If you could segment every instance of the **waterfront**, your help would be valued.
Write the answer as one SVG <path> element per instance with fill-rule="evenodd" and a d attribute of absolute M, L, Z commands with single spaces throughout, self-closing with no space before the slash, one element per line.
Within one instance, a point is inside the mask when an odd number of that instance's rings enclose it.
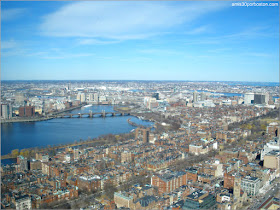
<path fill-rule="evenodd" d="M 125 133 L 129 132 L 135 128 L 126 121 L 130 118 L 134 123 L 145 125 L 152 125 L 151 122 L 144 121 L 132 116 L 118 116 L 120 117 L 92 118 L 78 118 L 64 119 L 59 118 L 46 121 L 22 123 L 15 123 L 1 124 L 1 154 L 4 155 L 10 153 L 14 149 L 21 149 L 35 147 L 44 147 L 50 145 L 55 145 L 72 143 L 81 139 L 86 140 L 89 138 L 93 138 L 111 133 L 114 134 Z M 87 113 L 91 110 L 93 112 L 101 112 L 103 109 L 107 112 L 114 112 L 113 106 L 94 105 L 89 107 L 84 107 L 68 112 L 71 113 Z"/>

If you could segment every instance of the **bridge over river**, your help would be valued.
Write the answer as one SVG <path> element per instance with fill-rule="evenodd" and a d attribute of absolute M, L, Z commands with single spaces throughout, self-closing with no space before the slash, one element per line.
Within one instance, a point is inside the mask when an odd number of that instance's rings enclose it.
<path fill-rule="evenodd" d="M 89 113 L 69 113 L 64 114 L 52 115 L 53 118 L 83 118 L 88 117 L 86 118 L 102 117 L 106 117 L 123 116 L 129 116 L 130 114 L 131 113 L 117 112 L 106 112 L 104 111 L 95 113 L 90 111 Z"/>

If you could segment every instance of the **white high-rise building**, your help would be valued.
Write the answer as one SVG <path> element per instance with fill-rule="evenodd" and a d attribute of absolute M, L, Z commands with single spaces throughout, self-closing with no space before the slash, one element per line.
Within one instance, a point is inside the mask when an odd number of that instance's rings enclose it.
<path fill-rule="evenodd" d="M 264 148 L 261 152 L 261 155 L 260 160 L 264 160 L 264 156 L 268 153 L 274 150 L 280 150 L 280 146 L 279 141 L 280 140 L 277 139 L 273 140 L 268 143 L 267 142 L 265 146 L 264 144 Z"/>
<path fill-rule="evenodd" d="M 1 117 L 4 119 L 10 119 L 12 116 L 12 107 L 8 104 L 1 104 Z"/>
<path fill-rule="evenodd" d="M 265 103 L 268 104 L 270 98 L 269 93 L 265 93 Z"/>
<path fill-rule="evenodd" d="M 201 94 L 201 101 L 207 100 L 206 99 L 206 93 L 202 92 L 201 92 L 200 96 Z"/>
<path fill-rule="evenodd" d="M 244 98 L 244 104 L 252 104 L 252 102 L 254 99 L 254 93 L 245 93 Z"/>
<path fill-rule="evenodd" d="M 94 100 L 95 102 L 99 102 L 99 94 L 98 93 L 94 93 Z"/>
<path fill-rule="evenodd" d="M 86 101 L 86 97 L 85 93 L 78 93 L 77 98 L 78 101 L 79 99 L 81 103 L 85 102 Z"/>
<path fill-rule="evenodd" d="M 87 96 L 88 101 L 94 101 L 94 97 L 93 93 L 89 93 Z"/>
<path fill-rule="evenodd" d="M 81 103 L 85 102 L 86 101 L 86 97 L 85 93 L 82 93 L 81 96 L 81 100 L 80 98 Z"/>

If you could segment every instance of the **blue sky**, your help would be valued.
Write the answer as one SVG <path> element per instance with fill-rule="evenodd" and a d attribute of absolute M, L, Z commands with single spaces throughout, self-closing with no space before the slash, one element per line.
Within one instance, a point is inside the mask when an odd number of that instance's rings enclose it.
<path fill-rule="evenodd" d="M 9 2 L 1 1 L 1 80 L 51 80 L 56 79 L 77 80 L 188 80 L 227 81 L 250 81 L 279 82 L 279 6 L 269 7 L 242 7 L 232 6 L 232 2 L 224 1 L 203 1 L 199 2 L 185 1 L 172 2 L 166 1 L 139 1 L 135 2 L 117 1 L 100 2 L 96 1 L 76 2 L 67 1 L 37 2 Z"/>

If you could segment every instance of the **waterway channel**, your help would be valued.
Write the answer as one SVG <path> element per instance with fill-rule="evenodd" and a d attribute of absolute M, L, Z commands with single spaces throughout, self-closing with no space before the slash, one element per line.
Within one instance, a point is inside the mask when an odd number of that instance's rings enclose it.
<path fill-rule="evenodd" d="M 11 123 L 1 124 L 1 154 L 4 155 L 9 153 L 14 149 L 20 149 L 35 147 L 45 147 L 49 145 L 55 145 L 72 143 L 81 139 L 86 140 L 89 138 L 94 138 L 101 135 L 126 133 L 132 131 L 135 127 L 131 125 L 126 121 L 130 118 L 135 123 L 147 126 L 150 126 L 154 123 L 147 121 L 143 121 L 133 116 L 117 116 L 113 117 L 109 117 L 101 118 L 103 117 L 87 118 L 59 118 L 46 121 L 17 123 Z M 94 113 L 100 113 L 103 109 L 106 112 L 114 112 L 113 106 L 97 105 L 79 108 L 69 112 L 70 113 L 89 113 L 90 109 Z"/>

